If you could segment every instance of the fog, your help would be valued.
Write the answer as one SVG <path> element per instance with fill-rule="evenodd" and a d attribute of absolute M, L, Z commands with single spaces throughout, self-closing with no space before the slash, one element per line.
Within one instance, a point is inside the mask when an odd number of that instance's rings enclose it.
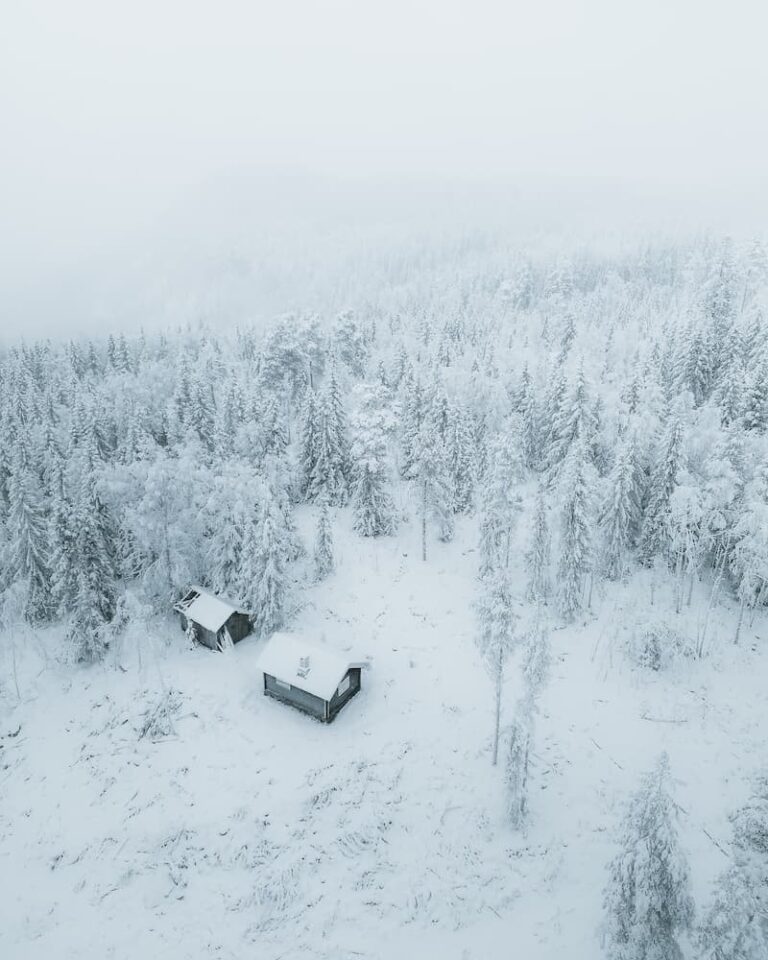
<path fill-rule="evenodd" d="M 764 46 L 768 14 L 760 0 L 619 3 L 600 0 L 495 3 L 413 0 L 374 4 L 337 0 L 264 2 L 33 2 L 5 5 L 0 46 L 0 319 L 3 338 L 206 320 L 215 324 L 260 319 L 285 309 L 336 309 L 354 294 L 345 279 L 377 259 L 471 239 L 524 247 L 558 235 L 571 240 L 699 230 L 763 235 L 768 209 L 768 133 L 764 101 L 768 75 Z"/>

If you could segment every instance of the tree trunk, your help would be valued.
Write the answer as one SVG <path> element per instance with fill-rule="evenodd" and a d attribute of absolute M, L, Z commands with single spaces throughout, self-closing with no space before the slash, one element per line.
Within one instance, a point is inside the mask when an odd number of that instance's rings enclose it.
<path fill-rule="evenodd" d="M 755 617 L 757 612 L 758 606 L 762 606 L 768 582 L 764 579 L 762 579 L 761 585 L 756 598 L 751 606 L 749 626 L 752 628 L 754 624 Z"/>
<path fill-rule="evenodd" d="M 692 564 L 686 603 L 687 607 L 690 608 L 692 601 L 692 596 L 696 574 L 696 566 Z"/>
<path fill-rule="evenodd" d="M 423 481 L 422 488 L 422 515 L 421 519 L 422 537 L 422 560 L 426 562 L 427 558 L 427 538 L 426 534 L 427 522 L 427 485 L 426 481 Z"/>
<path fill-rule="evenodd" d="M 172 566 L 169 537 L 169 529 L 170 525 L 169 521 L 167 500 L 164 500 L 163 505 L 163 557 L 166 568 L 166 576 L 171 596 L 175 595 L 176 589 L 172 577 Z"/>
<path fill-rule="evenodd" d="M 680 614 L 682 606 L 682 602 L 684 587 L 683 579 L 684 575 L 682 557 L 682 551 L 678 549 L 676 564 L 676 568 L 675 579 L 676 583 L 675 590 L 675 613 Z"/>
<path fill-rule="evenodd" d="M 709 601 L 699 642 L 697 654 L 700 659 L 702 657 L 712 609 L 719 591 L 720 584 L 723 578 L 726 554 L 723 549 L 720 565 L 718 569 L 711 589 Z"/>
<path fill-rule="evenodd" d="M 739 614 L 736 631 L 734 639 L 734 644 L 738 644 L 741 630 L 743 624 L 744 614 L 746 603 L 746 598 L 742 596 L 740 607 Z"/>
<path fill-rule="evenodd" d="M 494 739 L 492 765 L 496 766 L 498 761 L 498 754 L 500 731 L 500 721 L 501 699 L 503 675 L 503 656 L 501 650 L 499 650 L 499 657 L 497 666 L 496 687 L 495 720 Z"/>

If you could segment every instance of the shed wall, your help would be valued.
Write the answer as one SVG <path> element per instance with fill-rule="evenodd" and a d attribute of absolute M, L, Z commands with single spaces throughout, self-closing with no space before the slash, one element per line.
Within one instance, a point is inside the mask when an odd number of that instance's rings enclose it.
<path fill-rule="evenodd" d="M 217 637 L 215 633 L 207 630 L 194 621 L 190 621 L 184 614 L 180 614 L 180 618 L 181 628 L 183 632 L 187 632 L 190 622 L 194 623 L 197 639 L 200 643 L 213 649 L 217 649 Z"/>
<path fill-rule="evenodd" d="M 245 614 L 237 613 L 233 613 L 231 617 L 227 620 L 226 626 L 234 643 L 238 642 L 250 634 L 251 630 L 250 618 Z"/>
<path fill-rule="evenodd" d="M 212 631 L 203 628 L 200 624 L 196 624 L 196 631 L 199 642 L 214 650 L 218 649 L 218 641 L 217 634 Z"/>
<path fill-rule="evenodd" d="M 291 685 L 289 690 L 279 684 L 272 675 L 264 674 L 265 693 L 273 697 L 291 705 L 321 720 L 326 720 L 326 701 Z"/>

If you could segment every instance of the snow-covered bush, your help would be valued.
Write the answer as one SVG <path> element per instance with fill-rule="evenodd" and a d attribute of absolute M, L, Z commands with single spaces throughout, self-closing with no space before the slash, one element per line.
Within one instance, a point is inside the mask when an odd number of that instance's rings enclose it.
<path fill-rule="evenodd" d="M 733 865 L 719 877 L 710 906 L 697 932 L 697 939 L 701 960 L 763 960 L 768 954 L 768 941 L 761 921 L 760 910 L 755 891 L 755 885 L 742 864 Z"/>
<path fill-rule="evenodd" d="M 651 625 L 639 626 L 631 632 L 626 645 L 626 652 L 631 661 L 642 668 L 655 671 L 663 671 L 670 668 L 678 662 L 695 658 L 695 645 L 693 640 L 666 624 L 657 623 Z"/>
<path fill-rule="evenodd" d="M 735 839 L 740 846 L 755 851 L 765 857 L 768 869 L 768 777 L 763 777 L 756 788 L 756 792 L 749 802 L 734 815 L 733 820 Z"/>
<path fill-rule="evenodd" d="M 180 692 L 172 688 L 168 688 L 148 707 L 144 714 L 139 730 L 139 739 L 146 738 L 152 740 L 175 735 L 175 721 L 181 709 L 182 699 Z"/>

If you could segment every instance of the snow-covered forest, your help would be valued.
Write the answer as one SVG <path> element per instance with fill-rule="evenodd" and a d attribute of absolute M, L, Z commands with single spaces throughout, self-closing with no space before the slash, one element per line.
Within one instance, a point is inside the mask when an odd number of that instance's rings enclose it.
<path fill-rule="evenodd" d="M 0 952 L 5 957 L 353 957 L 560 958 L 762 960 L 768 955 L 768 758 L 765 753 L 768 573 L 768 257 L 762 243 L 717 239 L 535 254 L 458 249 L 437 264 L 417 259 L 343 313 L 299 313 L 224 333 L 210 327 L 11 344 L 0 356 L 0 919 Z M 365 662 L 362 692 L 328 728 L 263 697 L 255 664 L 265 641 L 281 628 L 315 636 Z M 192 644 L 171 609 L 191 583 L 235 599 L 252 613 L 254 634 L 221 655 Z"/>

